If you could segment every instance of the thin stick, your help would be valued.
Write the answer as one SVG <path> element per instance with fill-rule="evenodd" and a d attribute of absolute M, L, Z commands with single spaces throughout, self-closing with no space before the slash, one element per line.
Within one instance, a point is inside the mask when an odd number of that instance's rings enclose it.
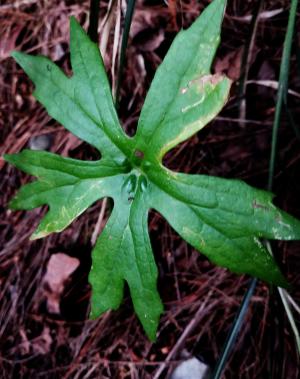
<path fill-rule="evenodd" d="M 202 318 L 204 309 L 207 308 L 207 304 L 211 297 L 213 293 L 213 290 L 210 290 L 207 296 L 199 308 L 195 315 L 186 327 L 180 337 L 175 344 L 164 361 L 156 372 L 153 378 L 154 379 L 159 379 L 160 376 L 167 366 L 172 360 L 174 356 L 179 350 L 181 348 L 185 341 L 192 332 Z"/>
<path fill-rule="evenodd" d="M 112 25 L 114 21 L 114 14 L 115 10 L 116 0 L 110 0 L 108 6 L 108 8 L 104 17 L 100 25 L 101 38 L 100 39 L 100 50 L 103 60 L 105 57 L 108 43 L 110 32 L 111 34 Z"/>
<path fill-rule="evenodd" d="M 281 299 L 282 302 L 287 315 L 288 319 L 294 335 L 297 348 L 297 351 L 299 357 L 300 355 L 300 337 L 298 328 L 294 317 L 291 309 L 289 296 L 285 290 L 281 288 L 277 288 L 280 295 Z"/>
<path fill-rule="evenodd" d="M 239 116 L 240 119 L 246 119 L 246 101 L 245 97 L 248 77 L 251 59 L 253 54 L 255 38 L 257 33 L 257 29 L 258 25 L 260 12 L 263 4 L 263 0 L 258 0 L 254 7 L 250 28 L 250 32 L 249 37 L 245 44 L 242 59 L 241 65 L 242 69 L 241 75 L 239 83 L 239 95 L 238 95 L 240 103 Z M 243 127 L 245 126 L 243 123 L 239 124 Z"/>

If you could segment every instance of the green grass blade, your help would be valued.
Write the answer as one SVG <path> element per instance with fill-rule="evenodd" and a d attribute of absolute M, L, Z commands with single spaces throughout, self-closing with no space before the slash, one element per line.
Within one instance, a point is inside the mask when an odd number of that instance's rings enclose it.
<path fill-rule="evenodd" d="M 284 43 L 283 53 L 280 70 L 279 84 L 273 129 L 272 133 L 271 154 L 269 167 L 268 184 L 268 190 L 272 190 L 273 184 L 277 145 L 278 133 L 280 122 L 282 106 L 283 102 L 286 102 L 288 83 L 289 65 L 291 53 L 291 48 L 295 26 L 296 13 L 298 2 L 298 0 L 292 0 L 289 17 L 287 30 Z M 231 351 L 242 324 L 257 282 L 257 279 L 252 279 L 245 295 L 239 309 L 238 313 L 230 331 L 217 364 L 213 373 L 210 379 L 216 379 L 220 378 L 227 362 L 228 357 Z M 292 317 L 291 317 L 291 312 L 289 312 L 288 317 L 295 335 L 296 336 L 297 346 L 299 345 L 299 334 Z M 281 296 L 286 310 L 287 309 L 286 305 L 282 296 Z"/>
<path fill-rule="evenodd" d="M 231 329 L 229 333 L 218 361 L 214 371 L 210 379 L 217 379 L 221 378 L 222 373 L 227 363 L 228 358 L 231 351 L 235 342 L 242 325 L 249 306 L 250 301 L 255 289 L 257 283 L 257 279 L 252 279 L 247 290 L 246 294 L 245 294 Z"/>
<path fill-rule="evenodd" d="M 287 29 L 284 44 L 283 52 L 280 69 L 279 83 L 276 106 L 272 135 L 271 154 L 269 168 L 268 185 L 268 189 L 272 191 L 274 177 L 275 163 L 277 150 L 278 134 L 280 123 L 282 107 L 283 102 L 286 101 L 288 85 L 289 70 L 290 64 L 291 49 L 293 37 L 295 26 L 296 15 L 298 0 L 292 0 L 291 5 Z"/>
<path fill-rule="evenodd" d="M 121 80 L 122 76 L 125 62 L 126 51 L 127 47 L 130 28 L 132 21 L 133 14 L 135 6 L 136 0 L 128 0 L 128 3 L 125 18 L 125 22 L 122 40 L 120 56 L 118 75 L 117 79 L 116 96 L 115 100 L 116 106 L 118 109 L 120 92 Z"/>
<path fill-rule="evenodd" d="M 99 14 L 100 0 L 90 0 L 90 12 L 89 21 L 88 34 L 90 38 L 93 42 L 98 43 L 98 30 Z"/>

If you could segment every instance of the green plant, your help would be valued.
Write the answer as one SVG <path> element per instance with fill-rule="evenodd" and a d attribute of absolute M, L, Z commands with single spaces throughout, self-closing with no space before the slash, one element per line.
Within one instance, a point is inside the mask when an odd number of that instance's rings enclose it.
<path fill-rule="evenodd" d="M 141 114 L 136 135 L 131 138 L 124 133 L 118 121 L 104 67 L 97 45 L 90 41 L 75 19 L 71 17 L 71 59 L 73 75 L 70 79 L 50 60 L 41 56 L 36 57 L 17 52 L 12 54 L 35 84 L 35 96 L 46 108 L 49 114 L 75 135 L 95 147 L 102 155 L 99 161 L 82 161 L 66 158 L 51 153 L 25 150 L 18 154 L 6 155 L 5 160 L 39 179 L 24 186 L 10 204 L 11 208 L 29 210 L 46 204 L 50 208 L 31 238 L 41 238 L 64 229 L 93 203 L 104 197 L 112 197 L 114 204 L 111 216 L 92 253 L 93 261 L 89 279 L 93 289 L 91 316 L 96 317 L 107 310 L 118 308 L 122 300 L 124 281 L 128 283 L 135 310 L 149 338 L 154 340 L 162 307 L 161 301 L 156 287 L 157 271 L 150 244 L 147 221 L 149 209 L 154 209 L 163 215 L 171 225 L 184 239 L 218 265 L 226 267 L 237 273 L 247 273 L 280 286 L 286 286 L 286 282 L 272 258 L 258 238 L 283 239 L 287 240 L 300 238 L 300 222 L 272 205 L 272 194 L 253 188 L 238 180 L 228 180 L 202 175 L 191 175 L 170 171 L 162 165 L 163 156 L 171 149 L 197 132 L 216 116 L 228 99 L 231 81 L 222 75 L 210 73 L 210 69 L 220 38 L 220 28 L 225 6 L 225 0 L 214 0 L 190 28 L 178 34 L 163 62 L 157 71 L 147 96 Z"/>

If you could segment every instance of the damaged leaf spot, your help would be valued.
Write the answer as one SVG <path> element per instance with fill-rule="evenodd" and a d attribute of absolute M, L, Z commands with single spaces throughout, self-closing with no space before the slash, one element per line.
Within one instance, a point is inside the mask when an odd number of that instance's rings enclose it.
<path fill-rule="evenodd" d="M 268 206 L 258 203 L 255 199 L 252 203 L 253 208 L 256 209 L 261 209 L 265 211 L 269 211 L 271 210 Z"/>
<path fill-rule="evenodd" d="M 204 75 L 198 78 L 196 78 L 188 82 L 187 87 L 182 88 L 181 91 L 182 94 L 186 94 L 191 87 L 193 87 L 197 89 L 200 93 L 204 92 L 205 86 L 209 83 L 213 88 L 225 78 L 225 76 L 219 73 L 215 73 L 217 74 L 212 74 Z"/>
<path fill-rule="evenodd" d="M 135 154 L 134 152 L 135 157 L 140 158 L 138 159 L 143 159 L 144 157 L 144 152 L 139 150 L 135 150 Z"/>
<path fill-rule="evenodd" d="M 186 106 L 182 107 L 181 112 L 184 113 L 188 111 L 193 108 L 200 106 L 208 97 L 212 91 L 216 89 L 216 86 L 224 80 L 225 76 L 217 73 L 213 75 L 204 75 L 198 78 L 192 79 L 194 80 L 189 81 L 187 87 L 181 88 L 181 94 L 185 96 L 185 100 Z"/>

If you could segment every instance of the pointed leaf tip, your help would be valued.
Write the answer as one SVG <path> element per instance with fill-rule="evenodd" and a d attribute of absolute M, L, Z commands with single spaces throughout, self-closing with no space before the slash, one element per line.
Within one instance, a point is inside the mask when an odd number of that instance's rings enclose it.
<path fill-rule="evenodd" d="M 10 162 L 10 158 L 11 154 L 3 154 L 2 159 L 3 157 L 4 161 L 11 163 Z"/>
<path fill-rule="evenodd" d="M 219 74 L 211 75 L 211 67 L 220 39 L 220 31 L 226 2 L 222 0 L 215 0 L 207 7 L 203 11 L 190 27 L 179 33 L 175 38 L 163 61 L 156 72 L 145 100 L 138 123 L 137 131 L 134 138 L 136 142 L 136 149 L 144 152 L 146 159 L 150 161 L 162 161 L 163 157 L 168 151 L 200 130 L 219 113 L 228 99 L 231 82 L 226 77 Z"/>
<path fill-rule="evenodd" d="M 71 15 L 73 16 L 70 16 L 70 24 L 79 24 L 79 23 L 75 16 Z"/>
<path fill-rule="evenodd" d="M 10 54 L 10 56 L 14 58 L 15 60 L 15 57 L 18 52 L 15 50 L 13 50 Z"/>
<path fill-rule="evenodd" d="M 11 55 L 11 56 L 16 62 L 20 64 L 20 63 L 25 54 L 21 52 L 15 50 L 13 51 L 12 51 L 10 55 Z"/>
<path fill-rule="evenodd" d="M 15 166 L 17 161 L 18 161 L 18 155 L 22 154 L 20 153 L 14 153 L 10 154 L 5 154 L 4 153 L 3 158 L 6 162 L 11 164 Z"/>
<path fill-rule="evenodd" d="M 70 28 L 72 34 L 72 29 L 74 32 L 77 28 L 78 31 L 78 29 L 83 30 L 83 29 L 80 24 L 78 20 L 77 20 L 75 16 L 71 16 L 69 20 Z"/>
<path fill-rule="evenodd" d="M 81 25 L 79 21 L 73 16 L 71 16 L 70 19 L 70 38 L 71 50 L 72 48 L 72 44 L 79 45 L 81 40 L 81 44 L 85 44 L 85 40 L 88 43 L 94 43 L 89 37 L 85 30 Z"/>

